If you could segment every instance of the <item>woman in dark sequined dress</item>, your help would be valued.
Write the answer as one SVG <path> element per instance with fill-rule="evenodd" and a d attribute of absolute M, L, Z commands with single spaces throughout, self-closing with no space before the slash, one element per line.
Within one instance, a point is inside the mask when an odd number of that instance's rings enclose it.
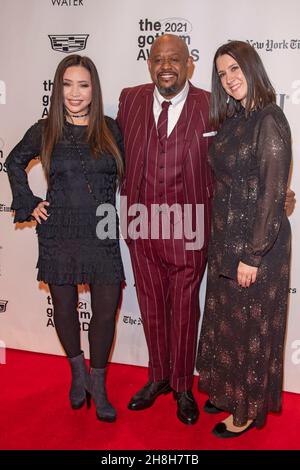
<path fill-rule="evenodd" d="M 34 124 L 7 158 L 7 168 L 13 195 L 12 207 L 15 211 L 15 223 L 36 219 L 39 248 L 38 269 L 38 280 L 48 283 L 54 307 L 54 319 L 56 330 L 70 363 L 72 374 L 70 398 L 72 408 L 79 409 L 91 395 L 95 401 L 98 419 L 114 422 L 117 413 L 106 397 L 105 378 L 106 366 L 114 335 L 116 313 L 124 277 L 118 238 L 118 219 L 115 209 L 115 195 L 117 183 L 123 176 L 123 163 L 121 153 L 122 139 L 114 119 L 104 117 L 99 77 L 95 65 L 89 58 L 71 54 L 60 62 L 56 71 L 48 118 Z M 80 343 L 80 326 L 77 309 L 78 297 L 77 284 L 89 284 L 91 295 L 92 316 L 89 329 L 90 360 L 91 370 L 89 375 Z M 46 200 L 34 196 L 29 186 L 25 169 L 30 161 L 39 155 L 48 181 Z M 96 228 L 101 218 L 96 216 L 97 207 L 103 203 L 109 204 L 115 229 L 114 235 L 106 237 L 96 232 Z"/>
<path fill-rule="evenodd" d="M 248 43 L 233 41 L 220 47 L 215 54 L 212 81 L 211 120 L 218 133 L 210 150 L 210 161 L 215 173 L 216 184 L 213 206 L 212 231 L 209 253 L 206 304 L 198 351 L 197 366 L 199 373 L 199 388 L 210 395 L 203 409 L 210 413 L 225 411 L 231 414 L 215 427 L 212 432 L 219 437 L 236 437 L 254 427 L 261 427 L 265 424 L 267 413 L 280 411 L 283 374 L 283 359 L 289 279 L 290 247 L 290 225 L 284 210 L 284 205 L 291 158 L 291 139 L 289 125 L 282 111 L 275 103 L 275 93 L 257 52 Z"/>

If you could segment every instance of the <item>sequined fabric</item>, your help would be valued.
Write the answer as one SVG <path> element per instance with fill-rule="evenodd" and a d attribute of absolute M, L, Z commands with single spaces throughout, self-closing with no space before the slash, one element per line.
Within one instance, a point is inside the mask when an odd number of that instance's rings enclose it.
<path fill-rule="evenodd" d="M 46 198 L 50 205 L 47 209 L 50 214 L 48 220 L 36 225 L 39 245 L 38 272 L 37 279 L 49 283 L 61 285 L 99 282 L 109 284 L 118 283 L 124 279 L 118 236 L 118 220 L 116 224 L 116 238 L 100 240 L 95 233 L 100 217 L 96 216 L 97 203 L 89 190 L 78 152 L 70 139 L 71 130 L 79 145 L 86 170 L 88 180 L 98 201 L 115 205 L 115 196 L 117 171 L 115 159 L 111 155 L 103 154 L 97 160 L 93 157 L 88 145 L 85 141 L 85 126 L 72 125 L 66 122 L 62 139 L 55 145 L 52 155 L 48 190 Z M 29 129 L 22 140 L 12 151 L 7 159 L 7 168 L 13 195 L 12 207 L 15 211 L 15 222 L 21 222 L 32 219 L 31 212 L 42 199 L 34 196 L 28 184 L 25 169 L 30 161 L 40 153 L 44 120 L 40 120 Z M 111 118 L 106 118 L 107 124 L 111 130 L 118 144 L 122 146 L 122 138 L 115 122 Z"/>
<path fill-rule="evenodd" d="M 283 371 L 284 338 L 286 325 L 289 276 L 290 238 L 290 226 L 284 210 L 284 205 L 291 155 L 291 142 L 289 126 L 281 109 L 275 105 L 269 105 L 263 109 L 253 112 L 246 118 L 244 110 L 227 120 L 220 130 L 210 150 L 210 161 L 216 175 L 216 185 L 213 206 L 212 231 L 209 253 L 206 301 L 197 357 L 197 368 L 199 372 L 199 388 L 209 394 L 210 401 L 216 406 L 233 414 L 234 425 L 244 425 L 248 419 L 255 419 L 258 427 L 264 425 L 268 411 L 280 412 Z M 248 288 L 240 288 L 236 279 L 239 260 L 258 268 L 257 281 Z"/>

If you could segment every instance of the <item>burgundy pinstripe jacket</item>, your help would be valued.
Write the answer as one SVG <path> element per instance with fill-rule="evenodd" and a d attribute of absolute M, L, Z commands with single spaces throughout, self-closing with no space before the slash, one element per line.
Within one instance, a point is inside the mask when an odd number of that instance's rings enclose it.
<path fill-rule="evenodd" d="M 209 92 L 195 87 L 190 82 L 190 88 L 187 99 L 187 105 L 190 112 L 186 129 L 182 170 L 184 190 L 184 204 L 205 204 L 205 248 L 209 239 L 210 227 L 210 201 L 213 194 L 213 176 L 207 157 L 210 138 L 202 135 L 211 130 L 208 123 L 209 101 Z M 153 99 L 154 83 L 123 89 L 120 96 L 117 120 L 123 135 L 125 150 L 125 163 L 126 167 L 125 176 L 120 195 L 127 196 L 128 208 L 132 204 L 138 203 L 143 172 L 147 141 L 147 127 L 149 120 L 149 113 L 153 112 Z"/>

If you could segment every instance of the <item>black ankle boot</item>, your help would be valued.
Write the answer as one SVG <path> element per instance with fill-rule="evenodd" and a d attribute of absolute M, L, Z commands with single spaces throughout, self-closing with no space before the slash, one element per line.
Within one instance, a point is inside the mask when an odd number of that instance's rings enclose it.
<path fill-rule="evenodd" d="M 84 357 L 84 352 L 77 356 L 72 358 L 68 358 L 71 368 L 72 376 L 72 380 L 69 395 L 72 409 L 80 409 L 84 404 L 86 400 L 88 408 L 90 407 L 90 396 L 88 391 L 90 387 L 89 382 L 89 376 Z"/>
<path fill-rule="evenodd" d="M 96 415 L 99 420 L 110 422 L 114 422 L 116 419 L 116 411 L 108 400 L 107 397 L 105 382 L 106 370 L 105 368 L 92 368 L 90 376 L 91 380 L 91 385 L 90 392 L 96 406 Z"/>

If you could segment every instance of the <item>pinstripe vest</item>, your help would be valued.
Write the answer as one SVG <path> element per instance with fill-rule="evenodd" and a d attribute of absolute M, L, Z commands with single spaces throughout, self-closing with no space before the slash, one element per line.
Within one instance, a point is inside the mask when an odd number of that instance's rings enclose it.
<path fill-rule="evenodd" d="M 184 196 L 182 170 L 184 143 L 184 139 L 186 131 L 186 108 L 187 104 L 185 103 L 179 119 L 171 133 L 167 139 L 165 150 L 163 150 L 159 141 L 157 134 L 157 130 L 154 119 L 153 110 L 149 114 L 149 122 L 147 128 L 147 141 L 144 170 L 140 195 L 140 202 L 148 206 L 152 203 L 161 204 L 166 203 L 170 205 L 174 203 L 184 204 Z"/>

